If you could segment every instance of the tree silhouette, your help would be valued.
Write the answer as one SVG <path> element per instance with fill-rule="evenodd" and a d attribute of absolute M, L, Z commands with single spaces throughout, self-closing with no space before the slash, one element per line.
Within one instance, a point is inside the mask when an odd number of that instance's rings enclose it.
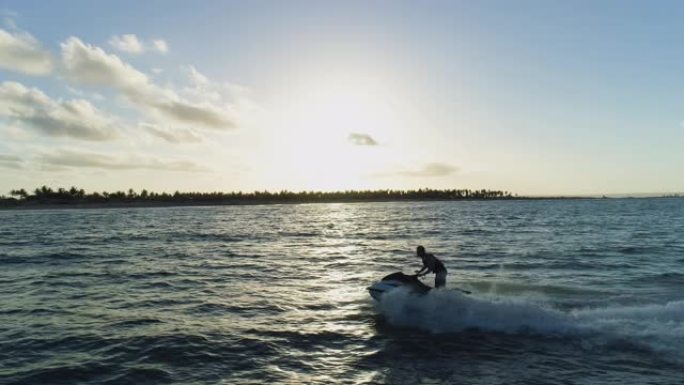
<path fill-rule="evenodd" d="M 393 190 L 389 189 L 373 190 L 319 191 L 305 191 L 295 192 L 287 190 L 282 190 L 274 192 L 264 191 L 245 192 L 241 191 L 233 192 L 186 192 L 174 191 L 173 194 L 152 192 L 144 189 L 138 194 L 132 187 L 125 191 L 87 193 L 74 186 L 68 189 L 60 187 L 55 190 L 45 185 L 34 190 L 32 195 L 23 189 L 10 191 L 10 195 L 17 198 L 4 198 L 3 204 L 81 204 L 106 203 L 125 204 L 147 202 L 161 204 L 227 204 L 260 203 L 297 203 L 395 201 L 430 200 L 501 199 L 518 199 L 507 191 L 481 189 L 477 190 L 463 189 L 444 189 L 440 190 L 421 188 L 417 190 Z"/>

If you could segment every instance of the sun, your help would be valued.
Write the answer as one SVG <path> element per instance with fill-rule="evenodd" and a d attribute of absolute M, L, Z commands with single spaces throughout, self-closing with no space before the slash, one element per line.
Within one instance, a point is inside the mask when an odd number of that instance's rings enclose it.
<path fill-rule="evenodd" d="M 359 82 L 352 82 L 347 78 L 316 81 L 293 95 L 286 105 L 282 106 L 278 121 L 273 124 L 277 127 L 277 162 L 273 164 L 274 174 L 286 174 L 291 178 L 287 185 L 294 189 L 331 190 L 360 189 L 374 187 L 369 177 L 387 160 L 386 144 L 397 124 L 386 96 L 381 88 Z M 351 139 L 352 135 L 364 135 L 373 140 L 360 143 Z"/>

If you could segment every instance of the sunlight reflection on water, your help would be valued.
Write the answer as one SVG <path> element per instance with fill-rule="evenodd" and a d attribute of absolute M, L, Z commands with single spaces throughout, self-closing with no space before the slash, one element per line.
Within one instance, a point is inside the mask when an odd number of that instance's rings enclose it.
<path fill-rule="evenodd" d="M 579 382 L 664 383 L 679 377 L 684 361 L 676 353 L 684 322 L 681 308 L 683 208 L 681 200 L 366 203 L 80 210 L 1 211 L 0 288 L 4 294 L 0 311 L 0 375 L 18 383 L 74 383 L 115 383 L 148 381 L 162 383 L 331 383 L 420 383 L 445 382 L 482 384 L 521 381 L 528 383 Z M 422 243 L 449 267 L 448 285 L 475 291 L 471 317 L 436 300 L 432 307 L 449 333 L 436 335 L 423 320 L 413 322 L 398 312 L 402 326 L 393 323 L 369 298 L 366 286 L 394 270 L 410 272 L 420 266 L 414 250 Z M 540 321 L 546 307 L 575 320 L 582 333 L 571 334 Z M 485 311 L 502 322 L 478 322 L 476 315 Z M 400 306 L 426 311 L 424 304 L 407 301 Z M 520 300 L 520 307 L 491 301 Z M 453 329 L 467 320 L 473 328 Z"/>

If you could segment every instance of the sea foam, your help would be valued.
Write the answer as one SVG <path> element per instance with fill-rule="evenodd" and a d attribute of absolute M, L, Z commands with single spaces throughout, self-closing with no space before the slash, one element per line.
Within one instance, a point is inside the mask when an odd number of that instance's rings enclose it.
<path fill-rule="evenodd" d="M 468 329 L 477 329 L 510 333 L 525 332 L 550 333 L 564 333 L 575 326 L 568 314 L 535 303 L 513 300 L 504 300 L 484 299 L 450 290 L 434 290 L 423 296 L 418 296 L 403 288 L 399 288 L 384 295 L 378 306 L 381 312 L 391 324 L 416 328 L 435 333 L 459 332 Z"/>
<path fill-rule="evenodd" d="M 377 307 L 391 325 L 415 328 L 433 333 L 454 333 L 470 329 L 511 334 L 519 333 L 557 337 L 577 336 L 588 342 L 621 340 L 659 351 L 675 353 L 681 359 L 684 348 L 684 300 L 664 303 L 633 306 L 612 306 L 600 308 L 584 308 L 567 311 L 559 310 L 538 301 L 524 298 L 497 298 L 468 295 L 452 290 L 434 290 L 423 296 L 418 296 L 401 287 L 385 295 Z"/>

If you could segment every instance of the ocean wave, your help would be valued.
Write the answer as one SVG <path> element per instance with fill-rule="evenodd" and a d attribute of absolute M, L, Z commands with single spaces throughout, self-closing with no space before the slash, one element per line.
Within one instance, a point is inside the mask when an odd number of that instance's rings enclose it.
<path fill-rule="evenodd" d="M 255 303 L 247 304 L 235 305 L 219 303 L 204 303 L 189 307 L 183 311 L 189 314 L 195 314 L 206 315 L 210 314 L 217 315 L 230 315 L 253 316 L 261 316 L 281 313 L 285 310 L 273 305 L 260 305 Z"/>
<path fill-rule="evenodd" d="M 230 243 L 234 243 L 246 240 L 256 240 L 254 239 L 264 240 L 264 236 L 257 234 L 250 234 L 248 237 L 230 234 L 207 232 L 178 231 L 176 232 L 171 232 L 160 234 L 160 238 L 164 239 L 169 242 L 175 242 L 186 241 L 193 242 L 198 241 L 207 242 Z"/>
<path fill-rule="evenodd" d="M 459 332 L 468 329 L 477 329 L 513 333 L 524 331 L 545 333 L 564 332 L 573 326 L 567 316 L 561 312 L 548 308 L 543 308 L 538 305 L 529 303 L 509 301 L 493 301 L 481 299 L 450 290 L 435 290 L 424 296 L 415 296 L 407 290 L 397 289 L 385 295 L 379 305 L 381 311 L 391 324 L 414 327 L 435 333 Z"/>
<path fill-rule="evenodd" d="M 649 274 L 639 276 L 633 279 L 632 282 L 639 283 L 646 283 L 651 284 L 655 283 L 660 286 L 679 286 L 684 284 L 684 273 L 674 272 L 667 272 L 663 273 Z"/>
<path fill-rule="evenodd" d="M 113 327 L 118 328 L 133 328 L 141 326 L 151 325 L 158 324 L 163 324 L 164 321 L 156 318 L 145 317 L 141 318 L 138 318 L 125 320 L 117 322 L 112 324 Z"/>
<path fill-rule="evenodd" d="M 587 337 L 605 336 L 610 340 L 625 340 L 636 346 L 645 346 L 653 350 L 676 354 L 678 360 L 684 359 L 681 351 L 684 347 L 684 301 L 675 301 L 666 303 L 629 306 L 613 306 L 562 311 L 547 305 L 527 299 L 480 298 L 449 290 L 435 290 L 423 296 L 417 296 L 406 290 L 398 289 L 387 294 L 377 306 L 388 322 L 396 326 L 415 328 L 433 333 L 455 333 L 473 329 L 511 334 L 535 334 L 550 337 L 570 336 Z"/>
<path fill-rule="evenodd" d="M 9 378 L 9 384 L 72 384 L 79 381 L 84 381 L 109 373 L 112 369 L 108 364 L 92 361 L 91 362 L 67 364 L 51 366 L 32 369 L 17 373 Z"/>
<path fill-rule="evenodd" d="M 295 237 L 293 238 L 302 237 L 317 237 L 321 235 L 321 233 L 320 232 L 300 231 L 279 231 L 277 236 L 284 237 Z"/>
<path fill-rule="evenodd" d="M 0 255 L 0 264 L 55 264 L 59 264 L 63 262 L 68 263 L 68 262 L 82 260 L 88 257 L 87 255 L 65 251 L 63 252 L 54 252 L 40 253 L 32 255 L 14 255 L 14 256 L 6 254 L 4 255 Z"/>
<path fill-rule="evenodd" d="M 234 375 L 241 377 L 241 373 L 250 372 L 259 367 L 266 361 L 281 354 L 280 348 L 270 342 L 244 336 L 238 337 L 226 334 L 177 334 L 108 338 L 93 334 L 68 336 L 53 339 L 25 338 L 21 340 L 21 345 L 14 348 L 12 358 L 0 353 L 0 359 L 15 363 L 14 367 L 3 371 L 3 383 L 20 384 L 60 384 L 93 383 L 113 384 L 128 383 L 179 383 L 216 381 L 218 375 L 212 371 L 218 369 L 222 377 Z"/>
<path fill-rule="evenodd" d="M 554 284 L 545 284 L 539 283 L 535 284 L 531 284 L 515 281 L 509 281 L 498 278 L 491 280 L 473 280 L 468 282 L 468 286 L 480 293 L 485 293 L 488 295 L 504 295 L 508 296 L 525 294 L 530 295 L 540 294 L 543 295 L 593 295 L 591 296 L 611 294 L 593 287 L 580 287 L 568 285 Z"/>

